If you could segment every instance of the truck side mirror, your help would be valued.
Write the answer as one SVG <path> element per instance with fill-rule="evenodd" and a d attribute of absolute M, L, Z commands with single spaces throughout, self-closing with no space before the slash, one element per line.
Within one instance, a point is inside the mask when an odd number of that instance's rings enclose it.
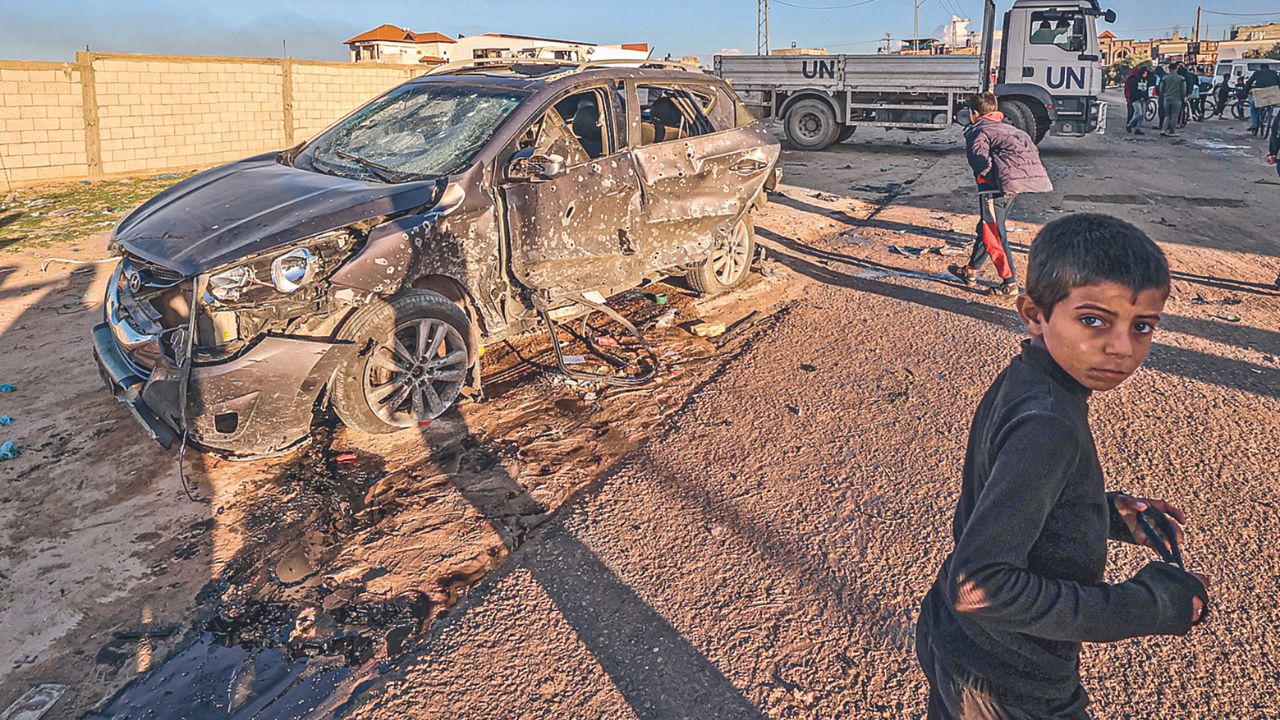
<path fill-rule="evenodd" d="M 1107 9 L 1104 14 L 1103 17 L 1106 22 L 1110 24 L 1114 24 L 1116 22 L 1117 16 L 1116 12 L 1112 9 Z"/>

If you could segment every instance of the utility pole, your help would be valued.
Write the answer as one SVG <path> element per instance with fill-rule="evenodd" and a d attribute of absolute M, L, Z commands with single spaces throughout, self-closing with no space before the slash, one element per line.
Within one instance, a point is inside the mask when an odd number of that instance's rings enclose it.
<path fill-rule="evenodd" d="M 1199 43 L 1200 39 L 1202 14 L 1202 6 L 1197 6 L 1197 17 L 1193 40 L 1193 42 Z"/>
<path fill-rule="evenodd" d="M 919 43 L 919 10 L 922 0 L 914 0 L 914 24 L 912 45 L 915 52 L 918 53 L 920 48 Z"/>
<path fill-rule="evenodd" d="M 890 54 L 891 52 L 892 35 L 888 32 L 886 32 L 883 39 L 884 41 L 884 46 L 883 50 L 884 54 Z"/>
<path fill-rule="evenodd" d="M 757 0 L 757 55 L 766 55 L 770 54 L 769 35 L 769 0 Z"/>

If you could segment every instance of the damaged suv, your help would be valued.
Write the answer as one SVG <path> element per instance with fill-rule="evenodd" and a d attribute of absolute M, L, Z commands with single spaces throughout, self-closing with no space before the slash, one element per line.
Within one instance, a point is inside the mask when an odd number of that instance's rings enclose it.
<path fill-rule="evenodd" d="M 96 360 L 111 391 L 165 448 L 178 440 L 247 457 L 275 453 L 306 438 L 317 410 L 329 404 L 346 424 L 371 433 L 416 426 L 445 412 L 465 392 L 478 392 L 481 344 L 526 331 L 557 309 L 591 303 L 662 276 L 684 275 L 697 291 L 714 294 L 743 280 L 755 252 L 751 215 L 775 181 L 779 145 L 722 80 L 673 65 L 515 61 L 497 65 L 448 66 L 386 92 L 301 146 L 217 167 L 177 184 L 133 211 L 115 229 L 112 248 L 123 257 L 105 294 L 104 321 L 93 329 Z"/>

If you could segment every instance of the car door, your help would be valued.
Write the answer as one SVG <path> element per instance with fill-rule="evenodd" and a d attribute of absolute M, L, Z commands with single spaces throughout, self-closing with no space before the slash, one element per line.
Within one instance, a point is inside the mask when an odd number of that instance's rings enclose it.
<path fill-rule="evenodd" d="M 534 124 L 523 133 L 517 158 L 530 156 L 559 159 L 560 168 L 544 177 L 512 176 L 510 164 L 502 190 L 512 272 L 521 283 L 554 299 L 593 290 L 605 291 L 634 286 L 643 279 L 643 264 L 634 243 L 634 229 L 640 214 L 639 188 L 631 154 L 620 149 L 618 122 L 622 115 L 616 89 L 607 85 L 573 89 L 556 98 Z M 599 138 L 591 138 L 592 113 L 581 104 L 590 99 L 597 103 Z"/>
<path fill-rule="evenodd" d="M 719 238 L 725 237 L 748 209 L 777 161 L 779 147 L 756 122 L 738 122 L 739 114 L 729 92 L 714 84 L 691 82 L 655 83 L 636 81 L 627 89 L 631 128 L 640 128 L 632 152 L 640 184 L 642 216 L 635 233 L 649 270 L 660 270 L 704 259 Z"/>

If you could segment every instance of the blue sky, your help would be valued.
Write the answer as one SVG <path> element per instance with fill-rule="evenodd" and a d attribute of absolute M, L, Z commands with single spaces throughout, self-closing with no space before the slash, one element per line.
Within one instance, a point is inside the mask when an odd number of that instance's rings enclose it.
<path fill-rule="evenodd" d="M 658 55 L 699 55 L 707 58 L 723 49 L 755 50 L 755 0 L 596 0 L 387 0 L 356 3 L 337 0 L 79 0 L 0 0 L 0 58 L 69 61 L 88 44 L 97 51 L 269 56 L 281 56 L 286 41 L 289 55 L 301 58 L 346 60 L 343 40 L 384 22 L 452 35 L 496 31 L 599 42 L 649 42 Z M 898 38 L 911 36 L 913 0 L 865 0 L 855 7 L 844 7 L 858 0 L 773 0 L 771 35 L 773 46 L 823 46 L 834 52 L 874 52 L 876 40 L 888 31 Z M 1175 25 L 1188 34 L 1195 21 L 1196 0 L 1113 0 L 1119 19 L 1111 29 L 1122 37 L 1166 36 Z M 1238 14 L 1273 13 L 1269 18 L 1204 14 L 1210 38 L 1220 38 L 1232 23 L 1280 21 L 1278 0 L 1230 0 L 1205 8 Z M 921 9 L 921 35 L 929 35 L 955 13 L 980 21 L 982 0 L 925 0 Z M 1010 0 L 1001 0 L 999 10 L 1008 9 Z"/>

